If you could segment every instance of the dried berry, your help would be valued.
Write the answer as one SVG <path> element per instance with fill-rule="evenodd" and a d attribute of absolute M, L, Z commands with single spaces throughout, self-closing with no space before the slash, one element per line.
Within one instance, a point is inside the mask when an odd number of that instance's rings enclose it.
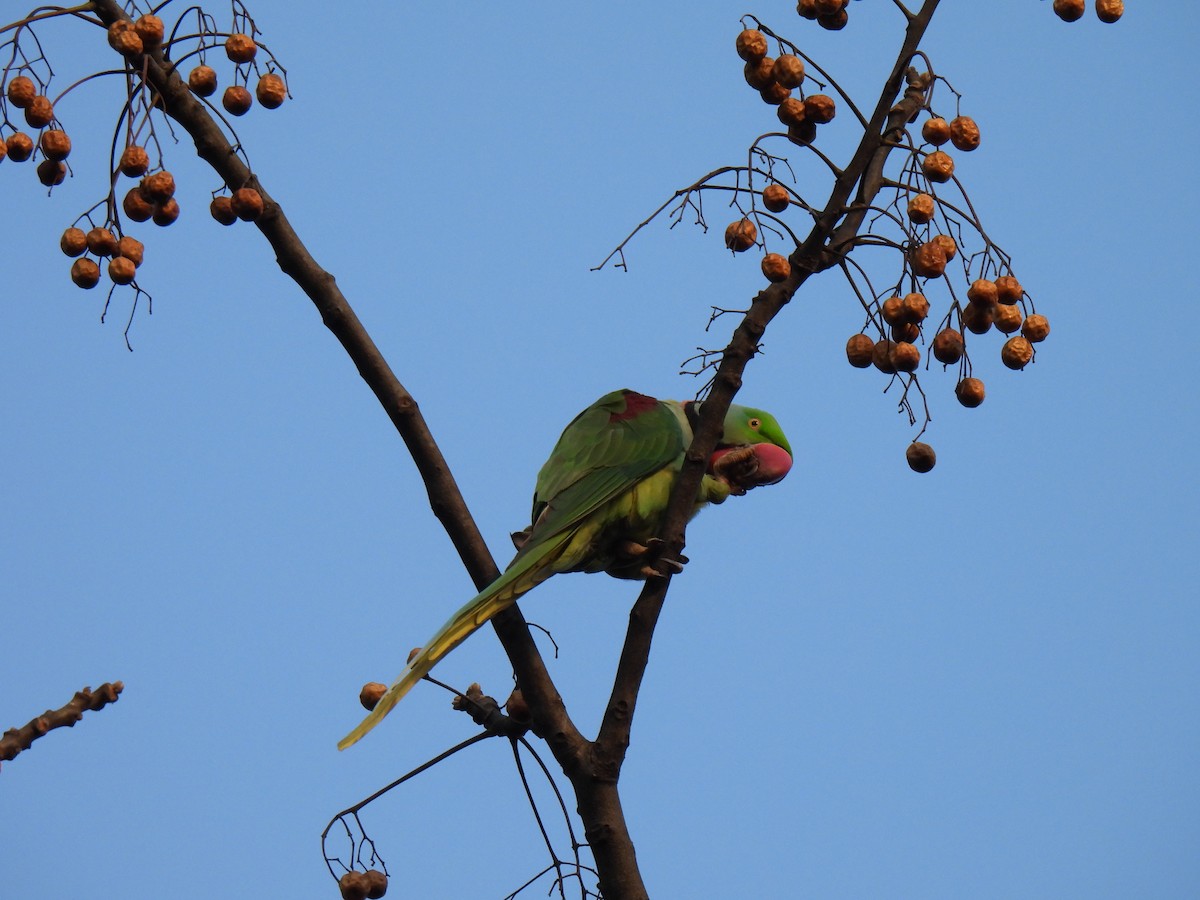
<path fill-rule="evenodd" d="M 40 129 L 48 125 L 53 121 L 54 115 L 53 106 L 49 98 L 43 95 L 36 95 L 24 110 L 24 116 L 27 123 L 31 128 Z"/>
<path fill-rule="evenodd" d="M 238 64 L 250 63 L 255 57 L 257 52 L 257 45 L 249 35 L 238 33 L 230 35 L 225 42 L 225 51 L 228 58 Z"/>
<path fill-rule="evenodd" d="M 44 186 L 52 187 L 61 184 L 65 179 L 67 170 L 65 163 L 55 160 L 45 159 L 37 167 L 37 177 Z"/>
<path fill-rule="evenodd" d="M 743 218 L 730 224 L 725 231 L 725 243 L 727 247 L 735 252 L 742 252 L 754 246 L 757 240 L 757 228 L 748 218 Z"/>
<path fill-rule="evenodd" d="M 976 334 L 984 334 L 990 329 L 994 319 L 995 306 L 990 306 L 982 304 L 968 303 L 961 313 L 961 322 L 967 329 Z"/>
<path fill-rule="evenodd" d="M 984 384 L 979 378 L 969 377 L 961 380 L 956 387 L 955 392 L 960 404 L 968 408 L 975 408 L 982 404 L 985 398 L 985 391 Z"/>
<path fill-rule="evenodd" d="M 72 146 L 71 140 L 64 130 L 50 129 L 42 133 L 40 140 L 41 149 L 46 158 L 50 160 L 64 160 L 69 156 Z"/>
<path fill-rule="evenodd" d="M 109 261 L 108 272 L 110 278 L 115 284 L 124 285 L 131 283 L 134 279 L 136 274 L 136 267 L 131 260 L 123 257 L 115 257 Z"/>
<path fill-rule="evenodd" d="M 957 245 L 953 239 L 949 235 L 941 234 L 933 236 L 932 241 L 938 245 L 944 252 L 948 261 L 953 259 L 957 254 Z"/>
<path fill-rule="evenodd" d="M 1048 335 L 1050 331 L 1050 327 L 1048 321 L 1045 316 L 1035 313 L 1028 316 L 1025 320 L 1022 326 L 1022 333 L 1030 343 L 1035 343 L 1043 341 Z"/>
<path fill-rule="evenodd" d="M 880 308 L 881 314 L 885 322 L 889 325 L 893 325 L 905 321 L 903 309 L 903 298 L 896 296 L 891 296 L 881 304 Z"/>
<path fill-rule="evenodd" d="M 766 37 L 759 31 L 754 29 L 746 29 L 738 34 L 735 43 L 735 48 L 739 57 L 748 62 L 756 62 L 767 55 L 768 46 Z"/>
<path fill-rule="evenodd" d="M 910 259 L 914 273 L 919 277 L 927 278 L 932 277 L 939 277 L 944 274 L 947 262 L 946 254 L 942 245 L 936 241 L 932 240 L 920 245 L 912 251 Z"/>
<path fill-rule="evenodd" d="M 943 151 L 937 150 L 925 156 L 922 162 L 922 169 L 927 178 L 931 181 L 937 183 L 947 182 L 952 178 L 954 170 L 954 163 L 952 157 Z"/>
<path fill-rule="evenodd" d="M 906 459 L 910 468 L 917 473 L 926 473 L 932 470 L 936 463 L 936 455 L 932 447 L 926 443 L 913 441 L 906 450 Z"/>
<path fill-rule="evenodd" d="M 972 118 L 965 116 L 958 116 L 950 122 L 950 140 L 957 149 L 967 152 L 977 149 L 981 141 L 980 129 Z"/>
<path fill-rule="evenodd" d="M 339 889 L 343 900 L 366 900 L 367 892 L 367 885 L 364 873 L 352 870 L 345 873 L 339 880 Z"/>
<path fill-rule="evenodd" d="M 100 269 L 96 262 L 87 258 L 80 258 L 73 263 L 70 272 L 70 277 L 74 284 L 81 288 L 88 289 L 94 288 L 100 279 Z"/>
<path fill-rule="evenodd" d="M 811 20 L 816 20 L 819 14 L 816 8 L 816 0 L 799 0 L 796 8 L 797 14 L 806 19 Z"/>
<path fill-rule="evenodd" d="M 242 187 L 233 193 L 231 200 L 231 208 L 235 215 L 244 221 L 255 221 L 262 215 L 264 203 L 260 193 L 256 189 L 249 187 Z"/>
<path fill-rule="evenodd" d="M 134 222 L 143 222 L 149 220 L 154 212 L 154 204 L 147 200 L 142 194 L 139 187 L 134 187 L 127 192 L 123 200 L 122 207 L 126 215 Z"/>
<path fill-rule="evenodd" d="M 760 91 L 760 95 L 764 102 L 770 105 L 779 105 L 791 96 L 791 91 L 776 82 L 772 82 L 768 86 Z"/>
<path fill-rule="evenodd" d="M 37 87 L 30 77 L 19 75 L 9 81 L 7 87 L 7 95 L 10 102 L 17 108 L 24 109 L 29 105 L 37 94 Z"/>
<path fill-rule="evenodd" d="M 846 346 L 846 353 L 849 363 L 856 368 L 866 368 L 872 364 L 875 344 L 867 335 L 859 333 L 852 336 L 848 339 Z"/>
<path fill-rule="evenodd" d="M 274 73 L 268 73 L 261 77 L 256 87 L 256 96 L 260 104 L 266 109 L 275 109 L 282 105 L 287 95 L 286 87 L 282 77 Z"/>
<path fill-rule="evenodd" d="M 819 15 L 817 19 L 818 24 L 823 28 L 827 30 L 834 31 L 840 30 L 845 27 L 848 22 L 848 14 L 844 8 L 836 13 L 827 15 Z"/>
<path fill-rule="evenodd" d="M 1124 10 L 1124 5 L 1123 0 L 1096 0 L 1095 5 L 1095 9 L 1097 16 L 1102 22 L 1109 23 L 1113 23 L 1119 20 L 1123 14 Z"/>
<path fill-rule="evenodd" d="M 921 333 L 920 326 L 914 322 L 908 321 L 902 321 L 892 326 L 890 330 L 891 340 L 898 342 L 916 343 Z"/>
<path fill-rule="evenodd" d="M 359 698 L 361 705 L 368 710 L 373 710 L 380 700 L 386 693 L 388 689 L 386 685 L 376 682 L 370 682 L 363 685 Z"/>
<path fill-rule="evenodd" d="M 231 115 L 240 116 L 249 111 L 253 104 L 252 94 L 244 86 L 234 85 L 225 90 L 222 100 L 222 105 Z"/>
<path fill-rule="evenodd" d="M 17 163 L 27 161 L 34 151 L 34 143 L 30 136 L 22 132 L 15 132 L 5 140 L 8 158 Z"/>
<path fill-rule="evenodd" d="M 791 275 L 791 266 L 787 258 L 780 254 L 774 253 L 769 253 L 764 256 L 761 265 L 762 273 L 771 283 L 779 283 L 784 281 Z"/>
<path fill-rule="evenodd" d="M 920 361 L 920 351 L 914 344 L 906 342 L 894 342 L 890 354 L 890 360 L 895 370 L 899 372 L 911 372 L 916 370 Z"/>
<path fill-rule="evenodd" d="M 1083 16 L 1086 8 L 1085 0 L 1053 0 L 1053 10 L 1058 17 L 1064 21 L 1069 22 L 1077 21 Z"/>
<path fill-rule="evenodd" d="M 998 289 L 996 283 L 987 279 L 980 278 L 974 281 L 967 290 L 967 297 L 970 303 L 986 306 L 994 306 L 998 299 Z"/>
<path fill-rule="evenodd" d="M 785 211 L 790 206 L 790 196 L 788 190 L 783 186 L 779 184 L 772 184 L 765 188 L 762 193 L 763 203 L 764 207 L 769 211 L 777 213 Z"/>
<path fill-rule="evenodd" d="M 807 146 L 815 140 L 817 128 L 816 123 L 809 120 L 805 120 L 797 125 L 789 127 L 788 132 L 788 140 L 800 146 Z"/>
<path fill-rule="evenodd" d="M 797 88 L 803 83 L 805 71 L 803 61 L 797 56 L 790 54 L 781 54 L 775 61 L 773 68 L 774 79 L 785 87 L 792 89 Z"/>
<path fill-rule="evenodd" d="M 829 123 L 836 117 L 836 106 L 833 99 L 823 94 L 812 94 L 804 100 L 806 118 L 819 125 Z"/>
<path fill-rule="evenodd" d="M 824 15 L 827 16 L 834 15 L 844 9 L 848 4 L 849 0 L 815 0 L 814 6 L 818 16 Z"/>
<path fill-rule="evenodd" d="M 919 293 L 910 293 L 904 296 L 902 307 L 904 319 L 909 322 L 918 323 L 923 321 L 928 315 L 930 305 L 926 297 Z"/>
<path fill-rule="evenodd" d="M 149 157 L 145 148 L 135 145 L 129 145 L 124 148 L 118 166 L 122 174 L 128 177 L 139 177 L 145 174 L 149 167 Z"/>
<path fill-rule="evenodd" d="M 234 224 L 237 220 L 237 216 L 232 207 L 232 199 L 228 196 L 218 196 L 213 199 L 210 204 L 210 212 L 213 218 L 221 224 L 227 226 Z"/>
<path fill-rule="evenodd" d="M 132 57 L 141 54 L 144 48 L 142 39 L 138 34 L 130 21 L 121 18 L 108 27 L 108 41 L 111 47 L 126 57 Z"/>
<path fill-rule="evenodd" d="M 174 178 L 170 172 L 165 170 L 146 176 L 141 180 L 140 189 L 144 197 L 152 203 L 160 204 L 173 197 L 176 187 Z"/>
<path fill-rule="evenodd" d="M 1001 358 L 1004 365 L 1011 369 L 1017 370 L 1022 369 L 1031 361 L 1033 354 L 1033 347 L 1029 340 L 1023 336 L 1018 335 L 1008 339 L 1003 346 L 1001 352 Z"/>
<path fill-rule="evenodd" d="M 758 90 L 763 90 L 775 83 L 773 68 L 774 60 L 768 56 L 756 61 L 748 62 L 744 67 L 744 77 L 748 85 Z"/>
<path fill-rule="evenodd" d="M 950 125 L 944 118 L 934 117 L 927 120 L 922 127 L 922 136 L 925 141 L 935 146 L 940 146 L 950 140 L 951 134 Z"/>
<path fill-rule="evenodd" d="M 139 17 L 134 23 L 133 28 L 140 38 L 145 49 L 150 50 L 160 45 L 164 36 L 164 24 L 161 18 L 152 14 L 147 14 Z"/>
<path fill-rule="evenodd" d="M 93 227 L 86 235 L 87 248 L 93 255 L 104 257 L 113 255 L 117 248 L 117 238 L 109 229 L 101 227 Z"/>
<path fill-rule="evenodd" d="M 130 260 L 136 268 L 142 264 L 144 256 L 144 245 L 140 240 L 128 235 L 124 235 L 119 239 L 116 252 L 119 257 Z"/>
<path fill-rule="evenodd" d="M 789 127 L 798 125 L 805 121 L 806 113 L 804 101 L 794 97 L 787 97 L 779 106 L 777 110 L 777 116 L 782 124 Z"/>
<path fill-rule="evenodd" d="M 997 304 L 994 310 L 994 326 L 1004 334 L 1011 334 L 1017 331 L 1021 326 L 1023 317 L 1019 306 L 1013 305 Z"/>
<path fill-rule="evenodd" d="M 943 364 L 953 364 L 959 362 L 965 351 L 965 347 L 962 335 L 956 330 L 952 328 L 946 328 L 935 336 L 932 347 L 933 357 Z"/>
<path fill-rule="evenodd" d="M 1007 304 L 1014 304 L 1019 302 L 1023 295 L 1023 289 L 1019 281 L 1013 275 L 1005 275 L 997 278 L 995 282 L 997 291 L 997 302 Z"/>
<path fill-rule="evenodd" d="M 155 205 L 152 217 L 153 222 L 157 225 L 165 227 L 175 222 L 180 214 L 180 208 L 178 203 L 173 197 L 160 204 Z"/>
<path fill-rule="evenodd" d="M 217 72 L 209 66 L 201 64 L 192 69 L 188 77 L 189 89 L 199 97 L 208 97 L 215 93 L 217 86 Z"/>
<path fill-rule="evenodd" d="M 891 359 L 891 351 L 894 345 L 893 341 L 882 339 L 875 343 L 872 356 L 872 362 L 875 367 L 885 374 L 894 374 L 895 369 Z"/>
<path fill-rule="evenodd" d="M 379 900 L 385 896 L 387 889 L 387 879 L 383 872 L 371 869 L 364 873 L 364 880 L 366 887 L 366 896 L 367 900 Z"/>
<path fill-rule="evenodd" d="M 935 210 L 935 200 L 930 194 L 920 193 L 910 199 L 907 209 L 908 219 L 916 224 L 926 224 L 932 220 Z"/>
<path fill-rule="evenodd" d="M 69 257 L 76 257 L 82 254 L 87 248 L 86 235 L 80 228 L 74 226 L 65 229 L 60 239 L 60 247 L 65 255 Z"/>

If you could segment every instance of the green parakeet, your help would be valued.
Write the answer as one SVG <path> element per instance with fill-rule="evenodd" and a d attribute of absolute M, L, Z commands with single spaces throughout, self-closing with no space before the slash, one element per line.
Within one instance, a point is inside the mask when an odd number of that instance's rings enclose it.
<path fill-rule="evenodd" d="M 504 573 L 459 610 L 410 660 L 404 671 L 365 719 L 339 743 L 339 750 L 351 746 L 369 732 L 424 675 L 480 626 L 554 573 L 606 571 L 619 578 L 645 578 L 655 574 L 653 547 L 699 413 L 700 403 L 657 400 L 628 389 L 607 394 L 583 411 L 567 426 L 537 478 L 530 526 L 512 537 L 519 550 Z M 757 486 L 776 483 L 786 475 L 792 464 L 791 449 L 775 418 L 760 410 L 732 404 L 697 495 L 693 515 L 708 502 L 718 503 Z"/>

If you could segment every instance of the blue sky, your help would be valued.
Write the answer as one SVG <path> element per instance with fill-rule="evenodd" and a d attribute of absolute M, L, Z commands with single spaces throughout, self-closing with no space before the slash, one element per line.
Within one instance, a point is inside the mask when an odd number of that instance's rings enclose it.
<path fill-rule="evenodd" d="M 621 783 L 643 871 L 654 897 L 1187 897 L 1200 891 L 1200 750 L 1194 377 L 1190 341 L 1196 206 L 1197 9 L 1134 2 L 1119 25 L 1059 22 L 1045 1 L 1001 4 L 944 3 L 924 47 L 983 129 L 983 147 L 958 162 L 976 208 L 1054 330 L 1033 367 L 1012 374 L 988 351 L 975 360 L 989 397 L 976 411 L 957 406 L 950 373 L 927 374 L 938 468 L 918 477 L 903 464 L 909 429 L 878 374 L 846 366 L 842 348 L 862 312 L 836 272 L 813 278 L 772 326 L 739 397 L 777 414 L 797 454 L 786 482 L 704 513 L 689 530 L 689 569 L 675 582 L 658 634 Z M 19 725 L 84 685 L 124 679 L 120 703 L 40 742 L 0 771 L 0 881 L 18 897 L 334 897 L 316 839 L 331 815 L 472 732 L 437 689 L 417 689 L 368 740 L 342 754 L 334 743 L 359 717 L 358 686 L 397 675 L 406 654 L 473 593 L 398 438 L 348 360 L 251 226 L 217 227 L 204 211 L 217 179 L 162 132 L 184 216 L 168 230 L 139 227 L 154 315 L 135 314 L 128 353 L 121 334 L 129 296 L 117 294 L 108 324 L 97 324 L 104 296 L 72 287 L 57 235 L 103 194 L 120 87 L 112 78 L 75 91 L 57 109 L 74 140 L 74 177 L 47 199 L 30 170 L 0 163 L 8 227 L 0 345 L 0 599 L 0 726 Z M 653 225 L 629 249 L 630 272 L 588 270 L 671 192 L 720 165 L 735 164 L 775 117 L 744 84 L 732 43 L 747 10 L 806 49 L 868 107 L 900 41 L 899 15 L 883 0 L 852 4 L 850 27 L 832 35 L 796 18 L 793 3 L 451 4 L 436 14 L 408 3 L 336 15 L 319 3 L 262 0 L 250 10 L 289 74 L 295 100 L 236 122 L 253 165 L 419 401 L 496 556 L 508 558 L 508 531 L 523 525 L 536 470 L 574 412 L 614 387 L 687 398 L 698 384 L 676 372 L 696 346 L 720 346 L 732 321 L 704 335 L 709 306 L 740 307 L 762 286 L 755 259 L 724 252 L 722 200 L 710 201 L 711 230 Z M 502 897 L 545 864 L 505 745 L 478 747 L 369 808 L 364 818 L 404 897 Z M 560 645 L 553 672 L 577 724 L 592 734 L 605 699 L 635 585 L 573 575 L 544 584 L 521 605 Z M 62 85 L 113 60 L 102 36 L 80 23 L 45 24 L 39 31 Z M 439 678 L 505 695 L 510 671 L 487 630 L 438 667 Z M 845 113 L 822 131 L 822 147 L 840 159 L 856 137 Z M 798 166 L 805 195 L 824 196 L 819 171 Z"/>

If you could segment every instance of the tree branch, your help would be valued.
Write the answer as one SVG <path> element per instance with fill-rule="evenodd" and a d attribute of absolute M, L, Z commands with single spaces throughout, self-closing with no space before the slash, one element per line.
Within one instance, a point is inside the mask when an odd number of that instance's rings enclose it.
<path fill-rule="evenodd" d="M 54 729 L 62 727 L 73 727 L 83 716 L 85 711 L 97 711 L 117 700 L 124 687 L 121 681 L 103 684 L 93 692 L 88 686 L 77 692 L 69 702 L 57 710 L 48 710 L 22 727 L 9 729 L 0 738 L 0 761 L 9 761 L 31 746 L 34 741 Z"/>
<path fill-rule="evenodd" d="M 875 195 L 883 187 L 882 168 L 894 145 L 890 136 L 924 105 L 924 93 L 910 90 L 897 102 L 907 69 L 940 0 L 926 0 L 920 11 L 909 18 L 905 39 L 860 144 L 842 174 L 836 179 L 829 198 L 805 241 L 789 256 L 793 272 L 786 281 L 763 290 L 754 299 L 725 350 L 709 394 L 702 405 L 699 422 L 671 498 L 662 537 L 676 554 L 685 546 L 685 530 L 708 459 L 716 445 L 727 410 L 742 383 L 743 370 L 755 354 L 767 326 L 811 275 L 837 265 L 841 258 L 838 248 L 853 240 Z M 649 580 L 634 605 L 611 694 L 593 752 L 596 768 L 606 776 L 594 789 L 598 806 L 615 787 L 628 745 L 638 694 L 647 667 L 653 635 L 672 579 L 666 577 Z M 631 890 L 605 891 L 605 897 L 645 897 L 640 878 L 627 880 Z M 846 215 L 846 203 L 857 187 L 855 208 Z M 631 844 L 626 865 L 636 866 Z"/>
<path fill-rule="evenodd" d="M 264 200 L 264 213 L 255 223 L 273 248 L 280 269 L 294 280 L 318 310 L 326 327 L 335 335 L 393 423 L 407 447 L 426 487 L 430 506 L 450 538 L 475 585 L 481 589 L 496 578 L 500 572 L 414 399 L 399 381 L 330 274 L 319 266 L 290 224 L 280 205 L 269 195 L 256 175 L 245 165 L 219 125 L 176 72 L 174 65 L 157 49 L 131 62 L 135 72 L 144 71 L 147 81 L 161 99 L 162 109 L 192 137 L 199 157 L 209 164 L 231 189 L 253 186 Z M 515 669 L 540 732 L 553 736 L 560 745 L 584 742 L 571 721 L 518 608 L 513 606 L 492 619 L 494 628 Z M 95 0 L 95 11 L 106 27 L 119 19 L 130 19 L 117 0 Z"/>

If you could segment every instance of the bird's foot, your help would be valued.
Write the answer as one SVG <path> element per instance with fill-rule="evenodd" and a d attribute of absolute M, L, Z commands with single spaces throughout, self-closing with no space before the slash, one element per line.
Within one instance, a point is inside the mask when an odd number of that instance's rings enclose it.
<path fill-rule="evenodd" d="M 666 542 L 658 538 L 653 538 L 643 544 L 630 540 L 623 541 L 618 547 L 618 552 L 629 561 L 618 566 L 624 572 L 632 571 L 636 574 L 619 576 L 645 579 L 682 573 L 688 558 L 681 554 L 669 556 Z"/>
<path fill-rule="evenodd" d="M 755 479 L 759 468 L 759 460 L 753 447 L 748 446 L 735 448 L 723 453 L 712 465 L 712 474 L 728 485 L 732 494 L 740 496 L 757 483 Z"/>

